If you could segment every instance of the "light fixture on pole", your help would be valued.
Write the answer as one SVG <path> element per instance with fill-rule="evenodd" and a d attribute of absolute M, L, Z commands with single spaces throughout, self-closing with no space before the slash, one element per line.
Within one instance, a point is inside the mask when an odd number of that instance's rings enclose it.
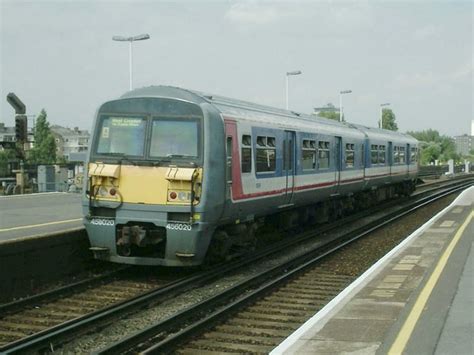
<path fill-rule="evenodd" d="M 286 108 L 288 111 L 289 107 L 289 76 L 293 76 L 300 75 L 303 73 L 299 70 L 295 71 L 291 71 L 286 73 Z"/>
<path fill-rule="evenodd" d="M 380 104 L 380 115 L 379 124 L 379 128 L 383 129 L 383 107 L 388 106 L 391 104 L 389 103 L 382 103 L 384 104 Z"/>
<path fill-rule="evenodd" d="M 339 122 L 342 122 L 343 116 L 343 110 L 342 97 L 344 94 L 348 94 L 353 92 L 350 90 L 342 90 L 344 91 L 340 91 L 339 98 L 339 104 L 340 108 L 339 113 Z"/>
<path fill-rule="evenodd" d="M 131 91 L 133 87 L 132 80 L 132 42 L 137 41 L 150 39 L 150 35 L 148 34 L 142 34 L 140 35 L 132 36 L 128 37 L 120 36 L 114 36 L 111 38 L 115 41 L 118 41 L 129 42 L 129 79 L 130 83 L 129 86 Z"/>

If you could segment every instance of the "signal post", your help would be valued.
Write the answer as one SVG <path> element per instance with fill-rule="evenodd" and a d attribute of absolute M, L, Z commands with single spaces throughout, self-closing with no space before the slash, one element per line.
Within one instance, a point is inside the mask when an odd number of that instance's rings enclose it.
<path fill-rule="evenodd" d="M 14 173 L 16 173 L 16 183 L 15 192 L 17 193 L 17 189 L 19 186 L 20 193 L 23 194 L 25 189 L 26 184 L 28 179 L 24 171 L 25 145 L 28 141 L 27 130 L 28 126 L 26 112 L 26 107 L 24 103 L 13 93 L 9 93 L 7 96 L 7 102 L 14 108 L 15 112 L 15 131 L 16 143 L 15 148 L 16 154 L 20 162 L 20 170 L 13 170 Z"/>

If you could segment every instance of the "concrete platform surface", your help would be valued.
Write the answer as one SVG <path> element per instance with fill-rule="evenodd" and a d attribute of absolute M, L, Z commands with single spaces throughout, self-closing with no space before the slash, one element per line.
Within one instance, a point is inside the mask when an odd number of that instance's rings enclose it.
<path fill-rule="evenodd" d="M 327 305 L 273 350 L 271 354 L 465 354 L 474 354 L 473 330 L 474 318 L 473 299 L 474 295 L 473 280 L 474 267 L 472 246 L 474 241 L 474 186 L 463 192 L 453 203 L 421 227 L 367 271 Z"/>
<path fill-rule="evenodd" d="M 81 194 L 69 193 L 46 193 L 40 194 L 5 196 L 0 197 L 0 242 L 8 240 L 25 238 L 36 235 L 41 234 L 61 231 L 82 226 Z"/>

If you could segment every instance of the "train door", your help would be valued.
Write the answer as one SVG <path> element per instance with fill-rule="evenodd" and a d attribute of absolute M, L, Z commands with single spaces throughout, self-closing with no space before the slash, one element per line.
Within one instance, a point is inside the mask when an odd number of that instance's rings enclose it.
<path fill-rule="evenodd" d="M 228 135 L 226 138 L 226 200 L 230 201 L 231 197 L 232 181 L 232 168 L 233 166 L 232 161 L 233 139 L 233 137 Z"/>
<path fill-rule="evenodd" d="M 411 155 L 410 148 L 411 148 L 410 144 L 406 144 L 405 158 L 406 176 L 407 177 L 409 176 L 410 166 Z"/>
<path fill-rule="evenodd" d="M 393 157 L 393 144 L 392 142 L 388 142 L 388 157 L 387 161 L 388 169 L 388 173 L 391 178 L 392 175 Z"/>
<path fill-rule="evenodd" d="M 334 152 L 335 158 L 335 193 L 339 193 L 339 187 L 341 180 L 341 175 L 343 163 L 342 139 L 341 137 L 335 137 L 335 148 Z"/>
<path fill-rule="evenodd" d="M 295 172 L 296 168 L 295 163 L 295 151 L 296 153 L 295 145 L 296 141 L 295 136 L 296 135 L 294 131 L 284 131 L 283 152 L 283 160 L 282 175 L 285 176 L 286 186 L 286 192 L 284 200 L 284 204 L 291 204 L 293 199 L 294 190 L 295 182 Z"/>
<path fill-rule="evenodd" d="M 235 122 L 226 120 L 225 123 L 225 176 L 223 177 L 225 180 L 225 193 L 224 210 L 223 217 L 228 217 L 233 215 L 233 209 L 236 208 L 233 201 L 241 195 L 242 195 L 242 185 L 240 177 L 240 167 L 238 142 L 237 131 L 237 127 Z"/>

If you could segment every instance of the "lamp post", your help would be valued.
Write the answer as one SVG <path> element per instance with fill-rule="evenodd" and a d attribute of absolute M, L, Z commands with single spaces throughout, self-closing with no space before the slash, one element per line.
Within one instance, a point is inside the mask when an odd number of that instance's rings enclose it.
<path fill-rule="evenodd" d="M 128 37 L 120 36 L 113 36 L 112 38 L 114 41 L 129 42 L 129 79 L 130 83 L 129 85 L 131 91 L 133 87 L 132 80 L 132 42 L 137 41 L 150 39 L 150 35 L 148 34 L 142 34 L 140 35 L 132 36 Z"/>
<path fill-rule="evenodd" d="M 379 124 L 379 128 L 383 129 L 383 107 L 388 106 L 391 104 L 389 103 L 382 103 L 384 104 L 380 104 L 380 115 Z"/>
<path fill-rule="evenodd" d="M 295 71 L 291 71 L 286 73 L 286 108 L 288 111 L 289 107 L 289 76 L 293 76 L 300 75 L 303 73 L 299 70 Z"/>
<path fill-rule="evenodd" d="M 350 90 L 342 90 L 344 91 L 340 91 L 339 98 L 340 107 L 339 122 L 342 122 L 343 114 L 343 110 L 342 97 L 344 94 L 348 94 L 353 92 Z"/>

